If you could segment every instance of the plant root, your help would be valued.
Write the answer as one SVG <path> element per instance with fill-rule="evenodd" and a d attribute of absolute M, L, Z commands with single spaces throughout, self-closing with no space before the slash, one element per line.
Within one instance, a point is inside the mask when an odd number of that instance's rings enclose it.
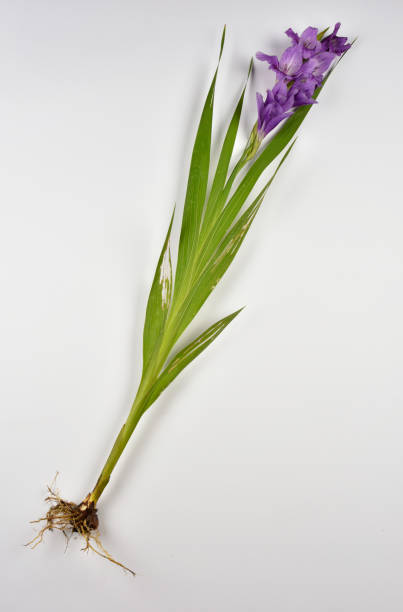
<path fill-rule="evenodd" d="M 74 533 L 78 533 L 84 540 L 85 544 L 82 550 L 86 551 L 91 550 L 98 555 L 129 572 L 134 576 L 135 572 L 113 558 L 107 550 L 102 545 L 98 529 L 99 523 L 95 502 L 90 499 L 90 494 L 78 505 L 74 503 L 63 500 L 53 486 L 47 486 L 49 494 L 45 499 L 46 502 L 53 504 L 49 509 L 45 516 L 30 522 L 33 523 L 45 523 L 36 536 L 29 542 L 25 545 L 33 549 L 43 541 L 44 534 L 48 531 L 58 530 L 62 532 L 66 539 L 66 550 L 70 539 Z"/>

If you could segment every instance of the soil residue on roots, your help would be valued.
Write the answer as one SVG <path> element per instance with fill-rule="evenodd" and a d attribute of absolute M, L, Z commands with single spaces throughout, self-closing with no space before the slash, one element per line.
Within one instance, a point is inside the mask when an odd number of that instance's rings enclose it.
<path fill-rule="evenodd" d="M 84 539 L 85 544 L 82 550 L 88 551 L 90 549 L 98 555 L 119 566 L 133 575 L 136 575 L 133 571 L 116 560 L 106 551 L 101 542 L 98 530 L 99 521 L 95 502 L 91 500 L 90 493 L 79 505 L 62 499 L 57 491 L 53 487 L 47 486 L 49 494 L 45 499 L 46 502 L 52 504 L 45 516 L 30 523 L 45 523 L 37 535 L 25 545 L 34 548 L 41 543 L 46 532 L 56 530 L 61 531 L 67 540 L 67 545 L 73 533 L 77 533 Z"/>

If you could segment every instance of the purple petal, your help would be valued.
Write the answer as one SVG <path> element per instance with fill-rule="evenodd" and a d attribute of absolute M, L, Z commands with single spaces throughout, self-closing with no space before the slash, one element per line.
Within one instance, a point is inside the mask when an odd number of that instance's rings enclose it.
<path fill-rule="evenodd" d="M 337 33 L 341 25 L 341 22 L 337 22 L 334 27 L 334 29 L 332 35 L 333 36 L 335 36 Z"/>
<path fill-rule="evenodd" d="M 336 55 L 340 55 L 346 51 L 351 47 L 351 44 L 347 44 L 347 37 L 340 37 L 336 35 L 340 27 L 340 22 L 335 24 L 333 32 L 322 40 L 321 43 L 322 49 L 325 51 L 329 51 L 335 53 Z"/>
<path fill-rule="evenodd" d="M 286 82 L 283 80 L 278 80 L 273 88 L 273 94 L 276 100 L 281 104 L 285 102 L 287 98 L 288 90 L 289 92 Z"/>
<path fill-rule="evenodd" d="M 303 91 L 297 91 L 294 98 L 294 106 L 297 107 L 310 104 L 316 104 L 317 102 L 316 100 Z"/>
<path fill-rule="evenodd" d="M 275 85 L 272 91 L 275 101 L 281 106 L 283 111 L 289 110 L 293 105 L 293 95 L 292 88 L 287 87 L 287 84 L 285 80 L 279 80 Z"/>
<path fill-rule="evenodd" d="M 282 73 L 286 76 L 291 78 L 297 75 L 302 65 L 302 50 L 300 45 L 296 45 L 287 48 L 283 53 L 280 59 L 279 64 L 279 68 Z"/>
<path fill-rule="evenodd" d="M 303 32 L 301 35 L 301 40 L 306 47 L 309 48 L 314 48 L 317 42 L 318 28 L 311 27 L 307 27 Z"/>
<path fill-rule="evenodd" d="M 306 59 L 310 58 L 312 55 L 320 51 L 322 47 L 320 42 L 317 38 L 318 32 L 318 28 L 308 27 L 304 31 L 301 35 L 300 40 L 303 50 L 303 58 Z"/>
<path fill-rule="evenodd" d="M 265 61 L 269 63 L 270 68 L 274 69 L 272 70 L 277 70 L 279 67 L 279 61 L 277 57 L 278 56 L 272 56 L 261 52 L 257 52 L 256 54 L 256 58 L 261 61 Z"/>
<path fill-rule="evenodd" d="M 293 44 L 298 44 L 300 39 L 297 33 L 292 30 L 292 28 L 288 28 L 285 32 L 285 33 L 293 42 Z"/>
<path fill-rule="evenodd" d="M 324 72 L 327 70 L 336 55 L 330 52 L 320 52 L 312 57 L 304 63 L 303 68 L 302 66 L 301 74 L 306 75 L 308 78 L 312 77 L 316 79 L 319 84 L 323 77 Z"/>
<path fill-rule="evenodd" d="M 286 118 L 292 115 L 292 113 L 290 112 L 286 112 L 275 116 L 267 122 L 264 126 L 264 136 L 265 136 L 272 130 L 282 121 Z"/>
<path fill-rule="evenodd" d="M 257 92 L 256 95 L 258 111 L 259 115 L 262 113 L 264 105 L 263 98 L 261 94 L 262 93 Z"/>
<path fill-rule="evenodd" d="M 302 77 L 295 81 L 290 90 L 290 94 L 293 100 L 293 106 L 297 107 L 302 105 L 311 104 L 316 102 L 312 97 L 313 94 L 317 86 L 317 82 L 314 78 Z"/>

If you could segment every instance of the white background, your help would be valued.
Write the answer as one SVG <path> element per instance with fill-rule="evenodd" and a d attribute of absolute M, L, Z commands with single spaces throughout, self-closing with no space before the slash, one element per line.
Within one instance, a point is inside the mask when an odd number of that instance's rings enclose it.
<path fill-rule="evenodd" d="M 402 348 L 402 203 L 401 192 L 402 8 L 398 0 L 250 2 L 176 0 L 172 1 L 4 0 L 0 3 L 0 235 L 1 315 L 1 606 L 4 611 L 131 610 L 142 612 L 344 612 L 401 611 L 403 607 Z M 133 398 L 140 369 L 141 334 L 147 293 L 174 201 L 182 205 L 191 148 L 204 96 L 215 65 L 222 25 L 229 27 L 216 98 L 215 133 L 219 138 L 244 80 L 250 56 L 258 50 L 279 53 L 287 44 L 284 29 L 331 25 L 341 19 L 343 33 L 360 38 L 329 80 L 318 104 L 304 122 L 296 145 L 272 188 L 232 269 L 185 337 L 190 338 L 216 320 L 246 303 L 247 308 L 206 352 L 186 370 L 143 419 L 100 502 L 103 544 L 119 559 L 137 570 L 135 579 L 94 555 L 81 553 L 79 541 L 73 541 L 65 555 L 63 536 L 51 533 L 33 553 L 22 546 L 34 533 L 28 522 L 44 513 L 46 486 L 59 469 L 59 487 L 66 498 L 79 501 L 93 485 Z M 255 92 L 273 84 L 264 64 L 257 63 L 248 93 L 239 148 L 255 119 Z"/>

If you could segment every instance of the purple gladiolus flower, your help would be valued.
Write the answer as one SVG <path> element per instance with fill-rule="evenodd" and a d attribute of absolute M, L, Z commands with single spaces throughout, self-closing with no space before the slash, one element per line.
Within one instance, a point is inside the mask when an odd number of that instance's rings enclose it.
<path fill-rule="evenodd" d="M 340 37 L 336 35 L 340 27 L 341 23 L 339 22 L 335 24 L 333 32 L 328 36 L 324 38 L 321 42 L 323 52 L 324 51 L 329 51 L 339 56 L 350 48 L 352 44 L 346 44 L 347 37 Z"/>
<path fill-rule="evenodd" d="M 298 45 L 293 45 L 295 46 L 288 47 L 283 53 L 279 60 L 277 56 L 272 56 L 259 52 L 256 55 L 257 59 L 268 62 L 271 69 L 276 73 L 278 78 L 281 79 L 291 80 L 297 77 L 301 69 L 303 61 L 302 51 L 302 47 Z"/>
<path fill-rule="evenodd" d="M 285 33 L 293 41 L 293 45 L 300 45 L 302 48 L 302 55 L 303 59 L 309 59 L 313 55 L 321 50 L 321 42 L 317 39 L 318 33 L 318 28 L 307 27 L 299 37 L 290 27 Z"/>
<path fill-rule="evenodd" d="M 336 36 L 341 24 L 336 22 L 333 32 L 322 40 L 318 40 L 318 28 L 309 26 L 299 35 L 290 28 L 285 33 L 291 40 L 291 44 L 283 53 L 280 58 L 259 52 L 255 55 L 259 60 L 266 61 L 271 69 L 276 73 L 277 81 L 272 90 L 268 90 L 264 101 L 261 93 L 257 94 L 258 117 L 257 126 L 257 137 L 259 142 L 284 119 L 290 116 L 297 107 L 317 103 L 313 96 L 315 91 L 321 84 L 324 76 L 336 56 L 340 55 L 349 49 L 351 45 L 346 43 L 347 38 Z"/>
<path fill-rule="evenodd" d="M 304 105 L 317 103 L 315 99 L 312 97 L 315 90 L 318 85 L 316 79 L 312 78 L 308 77 L 301 77 L 296 81 L 295 81 L 290 89 L 290 96 L 292 96 L 293 102 L 293 106 L 296 107 L 302 106 Z"/>
<path fill-rule="evenodd" d="M 302 68 L 301 73 L 309 79 L 315 79 L 318 85 L 321 83 L 325 72 L 329 67 L 331 63 L 336 56 L 336 53 L 327 52 L 323 51 L 314 55 L 304 63 Z"/>
<path fill-rule="evenodd" d="M 258 128 L 258 135 L 261 140 L 284 119 L 290 116 L 293 113 L 288 111 L 293 107 L 293 100 L 284 89 L 287 90 L 287 85 L 283 82 L 278 82 L 272 90 L 268 90 L 266 96 L 265 102 L 261 94 L 257 92 L 258 120 L 257 126 Z"/>
<path fill-rule="evenodd" d="M 282 107 L 285 112 L 290 109 L 294 106 L 293 94 L 291 90 L 288 86 L 285 80 L 281 80 L 276 82 L 275 86 L 273 88 L 270 92 L 270 98 Z"/>
<path fill-rule="evenodd" d="M 299 35 L 291 28 L 288 28 L 285 32 L 285 34 L 294 42 L 292 43 L 296 45 L 299 43 L 300 39 Z"/>

